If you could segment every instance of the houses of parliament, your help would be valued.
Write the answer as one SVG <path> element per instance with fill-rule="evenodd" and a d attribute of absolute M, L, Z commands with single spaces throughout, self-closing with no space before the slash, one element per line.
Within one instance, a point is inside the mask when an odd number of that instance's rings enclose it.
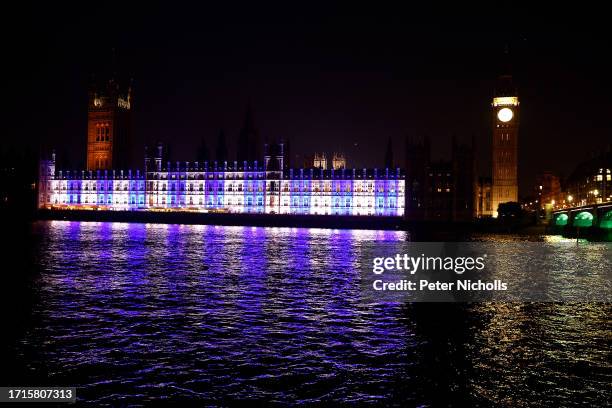
<path fill-rule="evenodd" d="M 347 169 L 345 156 L 335 153 L 333 163 L 329 169 L 324 155 L 317 153 L 312 161 L 299 168 L 291 167 L 289 145 L 279 140 L 261 143 L 249 108 L 238 138 L 236 161 L 227 161 L 227 148 L 218 146 L 216 161 L 201 160 L 169 163 L 162 144 L 146 150 L 143 169 L 128 169 L 131 149 L 131 117 L 133 110 L 133 91 L 130 83 L 123 84 L 113 79 L 90 88 L 88 102 L 86 170 L 68 171 L 56 168 L 55 153 L 40 161 L 38 207 L 49 209 L 182 211 L 244 213 L 372 216 L 404 217 L 409 220 L 468 221 L 476 217 L 496 217 L 498 204 L 518 201 L 517 171 L 519 100 L 510 75 L 500 76 L 491 102 L 492 134 L 492 178 L 478 178 L 473 146 L 453 140 L 451 161 L 432 161 L 429 138 L 406 138 L 406 162 L 404 168 L 393 167 L 393 152 L 389 142 L 385 156 L 385 166 L 377 169 Z"/>

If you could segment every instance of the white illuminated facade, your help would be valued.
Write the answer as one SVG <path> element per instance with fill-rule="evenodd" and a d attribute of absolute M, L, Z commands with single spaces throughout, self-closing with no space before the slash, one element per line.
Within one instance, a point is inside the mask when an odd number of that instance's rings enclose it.
<path fill-rule="evenodd" d="M 404 216 L 404 173 L 399 169 L 288 169 L 282 170 L 282 157 L 266 157 L 263 163 L 245 163 L 239 167 L 237 161 L 232 164 L 185 162 L 161 166 L 161 155 L 157 157 L 145 159 L 145 173 L 100 170 L 96 171 L 64 172 L 55 170 L 55 158 L 41 162 L 39 197 L 39 208 L 56 209 L 184 211 L 236 213 L 297 214 L 324 215 L 369 215 Z M 275 160 L 280 160 L 280 165 L 272 166 Z"/>

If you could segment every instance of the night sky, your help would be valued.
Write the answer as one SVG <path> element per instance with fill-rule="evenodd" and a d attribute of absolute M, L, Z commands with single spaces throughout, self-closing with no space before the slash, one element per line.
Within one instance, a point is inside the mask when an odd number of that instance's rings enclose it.
<path fill-rule="evenodd" d="M 98 8 L 62 9 L 32 5 L 16 12 L 2 27 L 9 72 L 4 78 L 6 112 L 9 119 L 1 146 L 54 148 L 76 168 L 84 165 L 85 153 L 88 80 L 94 74 L 102 75 L 110 69 L 114 47 L 118 72 L 134 78 L 134 159 L 140 168 L 144 143 L 171 142 L 173 160 L 192 160 L 203 136 L 212 152 L 220 129 L 224 129 L 232 158 L 249 99 L 253 108 L 256 126 L 262 138 L 290 138 L 293 154 L 304 155 L 319 151 L 343 151 L 352 166 L 382 167 L 387 137 L 393 140 L 396 160 L 403 164 L 405 135 L 432 137 L 434 158 L 449 158 L 451 135 L 466 141 L 476 136 L 479 173 L 486 175 L 490 171 L 491 101 L 495 79 L 500 72 L 505 46 L 509 46 L 513 73 L 521 102 L 521 125 L 519 139 L 519 181 L 522 195 L 528 192 L 537 173 L 548 170 L 567 177 L 578 162 L 609 146 L 612 127 L 611 37 L 603 26 L 577 27 L 564 21 L 525 21 L 515 16 L 471 17 L 421 15 L 413 10 L 387 8 L 378 10 L 339 6 L 314 9 L 247 7 L 237 4 L 224 8 L 148 5 L 128 10 L 104 1 Z"/>

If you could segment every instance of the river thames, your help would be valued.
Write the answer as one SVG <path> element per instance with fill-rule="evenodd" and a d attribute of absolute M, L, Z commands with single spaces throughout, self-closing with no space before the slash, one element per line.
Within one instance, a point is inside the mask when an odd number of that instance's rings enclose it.
<path fill-rule="evenodd" d="M 97 406 L 140 405 L 171 400 L 208 405 L 233 405 L 247 401 L 279 405 L 298 404 L 430 406 L 604 406 L 611 400 L 610 333 L 612 306 L 608 303 L 421 303 L 365 302 L 359 282 L 360 248 L 367 243 L 409 241 L 407 232 L 168 225 L 51 221 L 34 223 L 24 234 L 29 249 L 14 254 L 23 257 L 26 267 L 12 270 L 26 277 L 13 280 L 16 312 L 9 318 L 4 378 L 7 385 L 77 386 L 78 402 Z M 524 237 L 508 235 L 479 237 L 489 242 L 522 241 Z M 563 244 L 562 238 L 538 237 L 553 246 Z M 19 240 L 8 247 L 20 251 Z"/>

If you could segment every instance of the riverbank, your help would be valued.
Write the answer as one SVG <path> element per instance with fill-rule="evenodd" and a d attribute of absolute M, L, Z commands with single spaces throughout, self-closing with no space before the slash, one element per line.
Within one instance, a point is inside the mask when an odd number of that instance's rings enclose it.
<path fill-rule="evenodd" d="M 36 212 L 35 218 L 42 220 L 58 220 L 104 222 L 154 223 L 165 224 L 188 224 L 232 226 L 347 229 L 388 230 L 410 231 L 412 240 L 427 241 L 460 241 L 464 237 L 474 233 L 495 234 L 517 234 L 525 236 L 560 235 L 573 238 L 577 237 L 601 241 L 608 241 L 612 239 L 610 231 L 603 231 L 597 228 L 581 228 L 579 232 L 572 228 L 563 228 L 531 223 L 503 223 L 493 219 L 479 220 L 472 222 L 422 221 L 406 220 L 400 217 L 380 216 L 339 216 L 333 215 L 245 214 L 183 212 L 118 211 L 64 210 L 43 210 Z"/>
<path fill-rule="evenodd" d="M 397 230 L 405 229 L 405 221 L 400 217 L 378 216 L 343 216 L 329 215 L 251 214 L 206 213 L 192 212 L 162 212 L 140 211 L 98 211 L 76 210 L 38 210 L 37 219 L 49 220 L 93 221 L 102 222 L 127 222 L 173 224 L 190 224 L 236 226 L 288 227 L 295 228 L 319 228 Z"/>

